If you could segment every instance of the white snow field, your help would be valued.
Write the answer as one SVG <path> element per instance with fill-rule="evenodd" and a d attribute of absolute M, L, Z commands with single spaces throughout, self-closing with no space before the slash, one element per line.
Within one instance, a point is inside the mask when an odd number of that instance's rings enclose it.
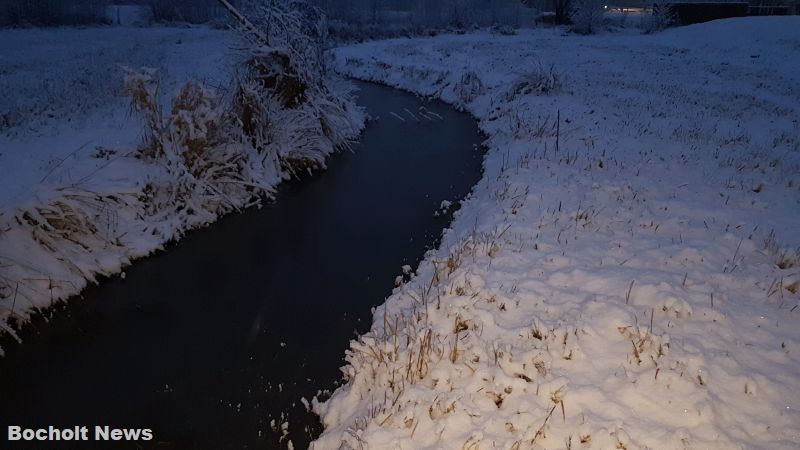
<path fill-rule="evenodd" d="M 87 28 L 0 30 L 0 174 L 0 328 L 14 335 L 9 321 L 25 322 L 32 311 L 80 292 L 89 280 L 120 272 L 132 259 L 150 254 L 168 241 L 179 238 L 186 230 L 211 223 L 220 215 L 252 205 L 255 191 L 269 196 L 277 184 L 291 175 L 277 159 L 296 155 L 320 162 L 341 143 L 318 134 L 327 124 L 298 110 L 286 113 L 271 103 L 262 107 L 270 109 L 271 142 L 255 150 L 248 142 L 223 141 L 222 148 L 204 148 L 219 164 L 206 172 L 210 179 L 191 179 L 193 174 L 176 169 L 172 161 L 146 160 L 135 155 L 146 136 L 145 120 L 131 108 L 131 98 L 124 94 L 123 83 L 127 67 L 142 75 L 141 66 L 156 69 L 157 88 L 151 84 L 165 124 L 162 132 L 171 145 L 209 138 L 221 113 L 216 100 L 232 96 L 246 57 L 243 44 L 234 32 L 201 27 L 169 28 Z M 363 114 L 344 97 L 339 100 L 321 99 L 314 107 L 323 112 L 346 110 L 335 120 L 336 132 L 348 138 L 357 135 L 363 124 Z M 185 91 L 187 105 L 172 102 L 184 86 L 195 87 L 202 83 L 203 88 Z M 257 89 L 244 92 L 241 97 L 258 95 Z M 220 173 L 227 178 L 214 185 Z M 244 173 L 249 179 L 235 178 Z"/>
<path fill-rule="evenodd" d="M 375 42 L 338 49 L 335 54 L 339 72 L 443 99 L 474 114 L 489 137 L 484 176 L 461 208 L 438 250 L 430 251 L 410 281 L 398 287 L 375 313 L 371 331 L 352 343 L 343 369 L 348 381 L 325 402 L 313 402 L 326 427 L 314 449 L 793 449 L 800 448 L 800 264 L 800 17 L 732 19 L 670 30 L 656 35 L 567 36 L 561 29 L 536 29 L 505 37 L 487 33 Z"/>

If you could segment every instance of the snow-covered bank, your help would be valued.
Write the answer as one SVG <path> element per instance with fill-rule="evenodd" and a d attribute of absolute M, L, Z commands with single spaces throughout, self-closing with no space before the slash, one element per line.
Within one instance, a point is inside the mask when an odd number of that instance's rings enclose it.
<path fill-rule="evenodd" d="M 372 330 L 352 344 L 345 373 L 349 380 L 326 403 L 314 403 L 326 429 L 313 448 L 455 448 L 786 449 L 800 446 L 800 269 L 798 265 L 800 200 L 800 17 L 734 19 L 681 28 L 652 36 L 564 36 L 559 29 L 535 30 L 514 36 L 482 34 L 375 42 L 337 50 L 337 69 L 349 75 L 440 98 L 470 110 L 490 137 L 484 177 L 460 211 L 438 250 L 430 252 L 413 277 L 376 310 Z"/>
<path fill-rule="evenodd" d="M 250 206 L 271 195 L 275 186 L 298 169 L 323 166 L 325 157 L 359 133 L 365 118 L 349 97 L 348 85 L 331 80 L 309 86 L 276 52 L 253 56 L 233 32 L 199 28 L 107 28 L 0 31 L 0 68 L 5 95 L 0 105 L 0 328 L 13 333 L 7 322 L 25 320 L 33 310 L 78 293 L 99 275 L 116 274 L 134 258 L 143 257 L 192 228 L 207 225 L 223 214 Z M 294 97 L 286 101 L 279 90 L 285 79 L 291 81 Z M 137 69 L 145 65 L 157 71 Z M 126 70 L 128 85 L 122 88 Z"/>

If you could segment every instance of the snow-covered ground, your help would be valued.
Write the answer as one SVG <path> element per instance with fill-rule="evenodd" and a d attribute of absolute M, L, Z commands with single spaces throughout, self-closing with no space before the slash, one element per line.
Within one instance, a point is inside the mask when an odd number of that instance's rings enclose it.
<path fill-rule="evenodd" d="M 326 402 L 313 404 L 327 428 L 313 448 L 701 449 L 787 449 L 800 447 L 800 233 L 800 17 L 733 19 L 674 29 L 655 35 L 573 36 L 556 29 L 533 30 L 506 37 L 486 33 L 376 42 L 338 49 L 335 54 L 338 71 L 446 100 L 473 113 L 489 137 L 484 177 L 461 207 L 440 248 L 429 253 L 412 278 L 375 311 L 373 329 L 352 344 L 344 371 L 349 381 Z"/>
<path fill-rule="evenodd" d="M 355 136 L 363 125 L 363 114 L 345 97 L 306 89 L 304 100 L 288 113 L 278 99 L 247 83 L 244 44 L 235 33 L 203 27 L 173 28 L 105 28 L 0 30 L 0 169 L 0 328 L 13 333 L 8 320 L 24 321 L 33 310 L 78 293 L 99 275 L 117 274 L 133 259 L 147 255 L 171 239 L 179 238 L 186 230 L 212 222 L 220 215 L 253 204 L 256 194 L 270 195 L 277 184 L 291 175 L 282 158 L 323 160 L 344 139 Z M 162 151 L 173 160 L 136 157 L 149 130 L 141 116 L 131 109 L 131 97 L 124 95 L 123 81 L 128 68 L 142 74 L 140 67 L 155 68 Z M 254 99 L 259 105 L 247 111 L 256 121 L 269 108 L 269 123 L 251 133 L 264 133 L 247 140 L 229 129 L 236 113 L 225 109 L 232 97 L 243 104 Z M 183 92 L 182 87 L 204 87 Z M 197 145 L 205 139 L 213 144 Z"/>
<path fill-rule="evenodd" d="M 230 32 L 205 28 L 75 28 L 0 30 L 0 87 L 3 93 L 0 111 L 0 208 L 11 205 L 35 194 L 35 188 L 42 183 L 73 183 L 107 162 L 105 158 L 93 158 L 98 147 L 112 148 L 122 146 L 129 150 L 139 143 L 141 123 L 129 113 L 130 100 L 122 92 L 124 67 L 138 68 L 143 66 L 157 68 L 161 79 L 162 100 L 166 105 L 182 84 L 191 79 L 198 79 L 219 87 L 228 83 L 235 65 L 235 53 L 230 50 L 236 43 L 235 35 Z"/>

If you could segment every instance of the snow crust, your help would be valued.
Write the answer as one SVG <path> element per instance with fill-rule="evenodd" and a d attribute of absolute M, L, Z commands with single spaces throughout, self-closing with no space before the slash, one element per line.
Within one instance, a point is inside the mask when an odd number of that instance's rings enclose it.
<path fill-rule="evenodd" d="M 347 381 L 329 400 L 312 402 L 326 429 L 312 448 L 423 449 L 457 448 L 566 449 L 787 449 L 800 447 L 800 268 L 798 264 L 800 206 L 800 17 L 727 19 L 654 35 L 573 36 L 556 29 L 525 30 L 512 37 L 485 33 L 375 42 L 337 49 L 337 69 L 344 74 L 443 99 L 474 114 L 489 137 L 484 176 L 461 206 L 439 249 L 429 252 L 412 277 L 375 310 L 371 331 L 352 342 L 343 371 Z"/>

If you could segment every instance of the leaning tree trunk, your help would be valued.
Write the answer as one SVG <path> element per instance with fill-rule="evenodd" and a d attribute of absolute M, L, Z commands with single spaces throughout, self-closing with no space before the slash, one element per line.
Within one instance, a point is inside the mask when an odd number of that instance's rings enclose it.
<path fill-rule="evenodd" d="M 231 4 L 226 0 L 218 0 L 219 2 L 244 29 L 250 36 L 261 44 L 266 46 L 270 46 L 268 37 L 265 35 Z"/>

